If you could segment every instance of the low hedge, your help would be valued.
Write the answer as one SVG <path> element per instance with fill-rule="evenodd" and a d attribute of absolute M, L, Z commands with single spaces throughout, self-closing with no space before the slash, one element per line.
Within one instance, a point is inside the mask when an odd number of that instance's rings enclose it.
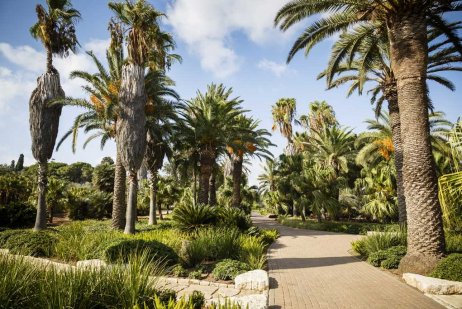
<path fill-rule="evenodd" d="M 435 269 L 430 275 L 431 276 L 437 278 L 455 281 L 462 281 L 462 254 L 454 253 L 445 258 L 439 263 Z"/>
<path fill-rule="evenodd" d="M 112 263 L 122 260 L 123 262 L 127 262 L 130 256 L 136 254 L 140 254 L 146 251 L 150 258 L 154 260 L 158 260 L 160 259 L 167 265 L 171 266 L 177 263 L 178 257 L 174 250 L 166 245 L 157 241 L 148 241 L 136 239 L 124 239 L 115 241 L 106 248 L 104 252 L 104 258 L 107 262 Z"/>
<path fill-rule="evenodd" d="M 226 259 L 216 264 L 216 265 L 212 273 L 215 279 L 220 280 L 232 280 L 238 275 L 245 272 L 250 270 L 250 267 L 245 263 L 235 260 L 230 259 Z"/>
<path fill-rule="evenodd" d="M 27 231 L 25 230 L 16 231 L 12 230 L 14 231 L 2 232 L 0 242 L 0 246 L 10 250 L 11 253 L 16 254 L 28 255 L 38 257 L 49 257 L 53 256 L 54 250 L 57 240 L 57 238 L 49 232 L 42 231 L 40 232 Z"/>
<path fill-rule="evenodd" d="M 393 269 L 398 268 L 401 259 L 406 253 L 406 246 L 395 246 L 384 250 L 379 250 L 370 254 L 367 259 L 367 262 L 376 267 L 381 267 L 387 269 Z"/>

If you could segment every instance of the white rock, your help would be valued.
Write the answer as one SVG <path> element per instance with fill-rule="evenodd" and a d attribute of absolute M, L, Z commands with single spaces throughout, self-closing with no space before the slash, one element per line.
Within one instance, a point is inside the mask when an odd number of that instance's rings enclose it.
<path fill-rule="evenodd" d="M 261 291 L 265 290 L 269 288 L 269 280 L 268 273 L 263 270 L 254 270 L 238 275 L 235 279 L 235 288 L 238 289 L 256 290 Z"/>
<path fill-rule="evenodd" d="M 462 295 L 462 282 L 452 281 L 424 276 L 416 274 L 410 273 L 404 273 L 403 278 L 407 284 L 414 287 L 427 294 L 446 295 L 451 295 L 455 294 Z"/>
<path fill-rule="evenodd" d="M 99 268 L 107 266 L 106 262 L 102 260 L 98 259 L 93 259 L 89 260 L 86 260 L 78 261 L 76 265 L 77 268 L 84 268 L 99 269 Z"/>
<path fill-rule="evenodd" d="M 256 294 L 246 295 L 240 296 L 230 297 L 230 300 L 235 302 L 239 304 L 242 308 L 257 309 L 267 309 L 268 307 L 268 296 L 267 292 L 262 294 Z"/>

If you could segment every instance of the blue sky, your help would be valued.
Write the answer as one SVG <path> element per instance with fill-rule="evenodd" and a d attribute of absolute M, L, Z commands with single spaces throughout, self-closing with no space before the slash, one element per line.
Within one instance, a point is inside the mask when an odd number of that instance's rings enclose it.
<path fill-rule="evenodd" d="M 173 33 L 177 44 L 177 51 L 183 58 L 183 63 L 175 65 L 169 74 L 177 83 L 176 89 L 184 99 L 192 98 L 198 89 L 203 90 L 211 82 L 221 83 L 233 88 L 235 95 L 244 99 L 244 106 L 253 116 L 261 121 L 261 127 L 271 130 L 271 106 L 281 97 L 293 97 L 297 99 L 298 114 L 306 113 L 310 101 L 325 100 L 332 105 L 341 124 L 352 128 L 357 132 L 365 129 L 364 119 L 374 117 L 367 95 L 345 97 L 346 87 L 325 91 L 325 81 L 316 81 L 316 76 L 325 66 L 333 40 L 328 40 L 315 48 L 307 59 L 301 53 L 286 67 L 285 60 L 292 43 L 304 25 L 299 26 L 285 35 L 273 28 L 272 23 L 275 13 L 288 0 L 180 0 L 172 1 L 150 0 L 155 7 L 167 13 L 169 17 L 164 23 L 165 28 Z M 34 162 L 31 152 L 28 119 L 28 100 L 37 78 L 44 70 L 45 64 L 43 47 L 29 35 L 28 29 L 36 20 L 35 5 L 45 1 L 25 0 L 0 0 L 0 163 L 8 163 L 24 152 L 26 166 Z M 82 19 L 77 25 L 77 35 L 82 46 L 77 54 L 65 59 L 55 59 L 55 65 L 61 74 L 62 85 L 67 95 L 84 98 L 78 81 L 69 80 L 69 73 L 75 69 L 95 70 L 84 50 L 92 50 L 102 58 L 108 43 L 107 24 L 111 15 L 105 0 L 74 0 L 73 5 L 82 13 Z M 455 83 L 457 90 L 452 92 L 430 83 L 430 92 L 435 108 L 444 111 L 450 120 L 455 121 L 462 113 L 462 79 L 459 73 L 443 74 Z M 69 162 L 85 161 L 95 165 L 105 156 L 115 156 L 115 145 L 111 142 L 101 151 L 98 141 L 90 143 L 86 149 L 82 149 L 84 137 L 80 134 L 77 152 L 73 154 L 68 140 L 52 157 L 57 161 Z M 65 108 L 61 117 L 59 138 L 71 125 L 73 119 L 80 111 L 75 108 Z M 276 156 L 281 153 L 287 142 L 275 131 L 271 140 L 279 147 L 271 149 Z M 261 169 L 260 162 L 252 161 L 250 180 L 254 183 Z M 453 15 L 451 19 L 462 19 L 460 15 Z"/>

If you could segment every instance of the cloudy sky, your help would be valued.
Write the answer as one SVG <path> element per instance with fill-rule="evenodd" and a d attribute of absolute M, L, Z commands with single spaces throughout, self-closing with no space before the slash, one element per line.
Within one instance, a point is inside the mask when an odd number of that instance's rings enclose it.
<path fill-rule="evenodd" d="M 329 40 L 316 47 L 307 59 L 301 53 L 288 65 L 284 64 L 287 54 L 297 34 L 303 29 L 303 24 L 284 34 L 273 28 L 273 19 L 277 10 L 288 0 L 150 0 L 154 6 L 168 15 L 163 26 L 173 34 L 178 46 L 177 51 L 183 58 L 183 63 L 172 68 L 170 75 L 177 83 L 176 89 L 184 99 L 192 98 L 198 89 L 204 90 L 210 82 L 222 83 L 233 88 L 235 95 L 244 99 L 244 106 L 253 116 L 261 121 L 261 127 L 271 130 L 271 107 L 280 97 L 293 97 L 297 99 L 298 114 L 307 113 L 309 101 L 324 100 L 333 105 L 340 123 L 358 132 L 365 129 L 364 120 L 374 116 L 367 96 L 359 97 L 355 95 L 347 99 L 345 87 L 325 92 L 325 81 L 316 81 L 316 76 L 325 66 L 333 39 Z M 0 0 L 0 163 L 8 163 L 24 153 L 26 165 L 34 163 L 30 148 L 30 140 L 28 120 L 28 100 L 38 77 L 45 70 L 45 56 L 43 47 L 29 35 L 28 28 L 36 22 L 35 5 L 45 1 L 31 0 Z M 78 81 L 69 79 L 69 73 L 74 70 L 96 71 L 85 51 L 90 50 L 103 59 L 109 41 L 107 23 L 111 16 L 105 0 L 74 0 L 73 5 L 82 13 L 82 19 L 77 25 L 77 34 L 82 47 L 77 54 L 64 59 L 55 58 L 54 63 L 61 75 L 62 86 L 68 96 L 85 97 Z M 85 161 L 95 165 L 105 156 L 115 156 L 115 145 L 109 142 L 102 151 L 98 142 L 90 143 L 85 150 L 81 148 L 85 137 L 80 134 L 77 152 L 73 155 L 69 139 L 52 157 L 57 161 L 69 162 Z M 444 111 L 453 122 L 462 114 L 462 79 L 460 74 L 454 73 L 444 75 L 456 83 L 457 91 L 453 92 L 431 84 L 431 96 L 436 109 Z M 71 125 L 74 118 L 80 111 L 75 108 L 65 108 L 61 117 L 59 138 Z M 283 149 L 286 141 L 275 131 L 271 140 L 277 145 L 272 151 L 277 156 Z M 250 179 L 253 183 L 262 167 L 259 160 L 252 162 Z M 450 18 L 461 20 L 462 14 Z"/>

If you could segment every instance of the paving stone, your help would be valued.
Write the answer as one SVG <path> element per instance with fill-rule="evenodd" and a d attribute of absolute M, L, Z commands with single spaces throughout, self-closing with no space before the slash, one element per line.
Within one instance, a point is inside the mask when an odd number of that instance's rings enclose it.
<path fill-rule="evenodd" d="M 218 289 L 213 295 L 215 297 L 217 296 L 226 298 L 227 297 L 235 296 L 239 294 L 240 290 L 233 288 L 226 288 L 222 287 Z"/>
<path fill-rule="evenodd" d="M 427 296 L 431 298 L 439 303 L 445 307 L 449 309 L 462 309 L 462 295 L 442 295 L 424 294 Z"/>
<path fill-rule="evenodd" d="M 270 282 L 270 300 L 269 304 L 270 308 L 293 309 L 311 308 L 316 309 L 344 308 L 353 309 L 389 309 L 417 309 L 444 308 L 443 306 L 386 272 L 374 267 L 351 256 L 348 252 L 351 248 L 351 242 L 360 238 L 360 235 L 355 235 L 298 229 L 282 226 L 275 221 L 258 215 L 252 215 L 252 219 L 257 226 L 264 228 L 275 228 L 279 230 L 280 236 L 275 243 L 270 246 L 268 254 L 268 263 Z"/>
<path fill-rule="evenodd" d="M 108 264 L 104 261 L 99 259 L 92 259 L 90 260 L 82 260 L 77 262 L 76 265 L 77 268 L 94 269 L 98 269 L 102 267 L 106 267 L 107 265 Z"/>
<path fill-rule="evenodd" d="M 185 296 L 186 298 L 190 295 L 195 291 L 199 291 L 203 293 L 206 300 L 212 298 L 212 295 L 219 289 L 216 287 L 207 286 L 195 285 L 191 285 L 177 293 L 177 297 L 181 297 Z"/>

